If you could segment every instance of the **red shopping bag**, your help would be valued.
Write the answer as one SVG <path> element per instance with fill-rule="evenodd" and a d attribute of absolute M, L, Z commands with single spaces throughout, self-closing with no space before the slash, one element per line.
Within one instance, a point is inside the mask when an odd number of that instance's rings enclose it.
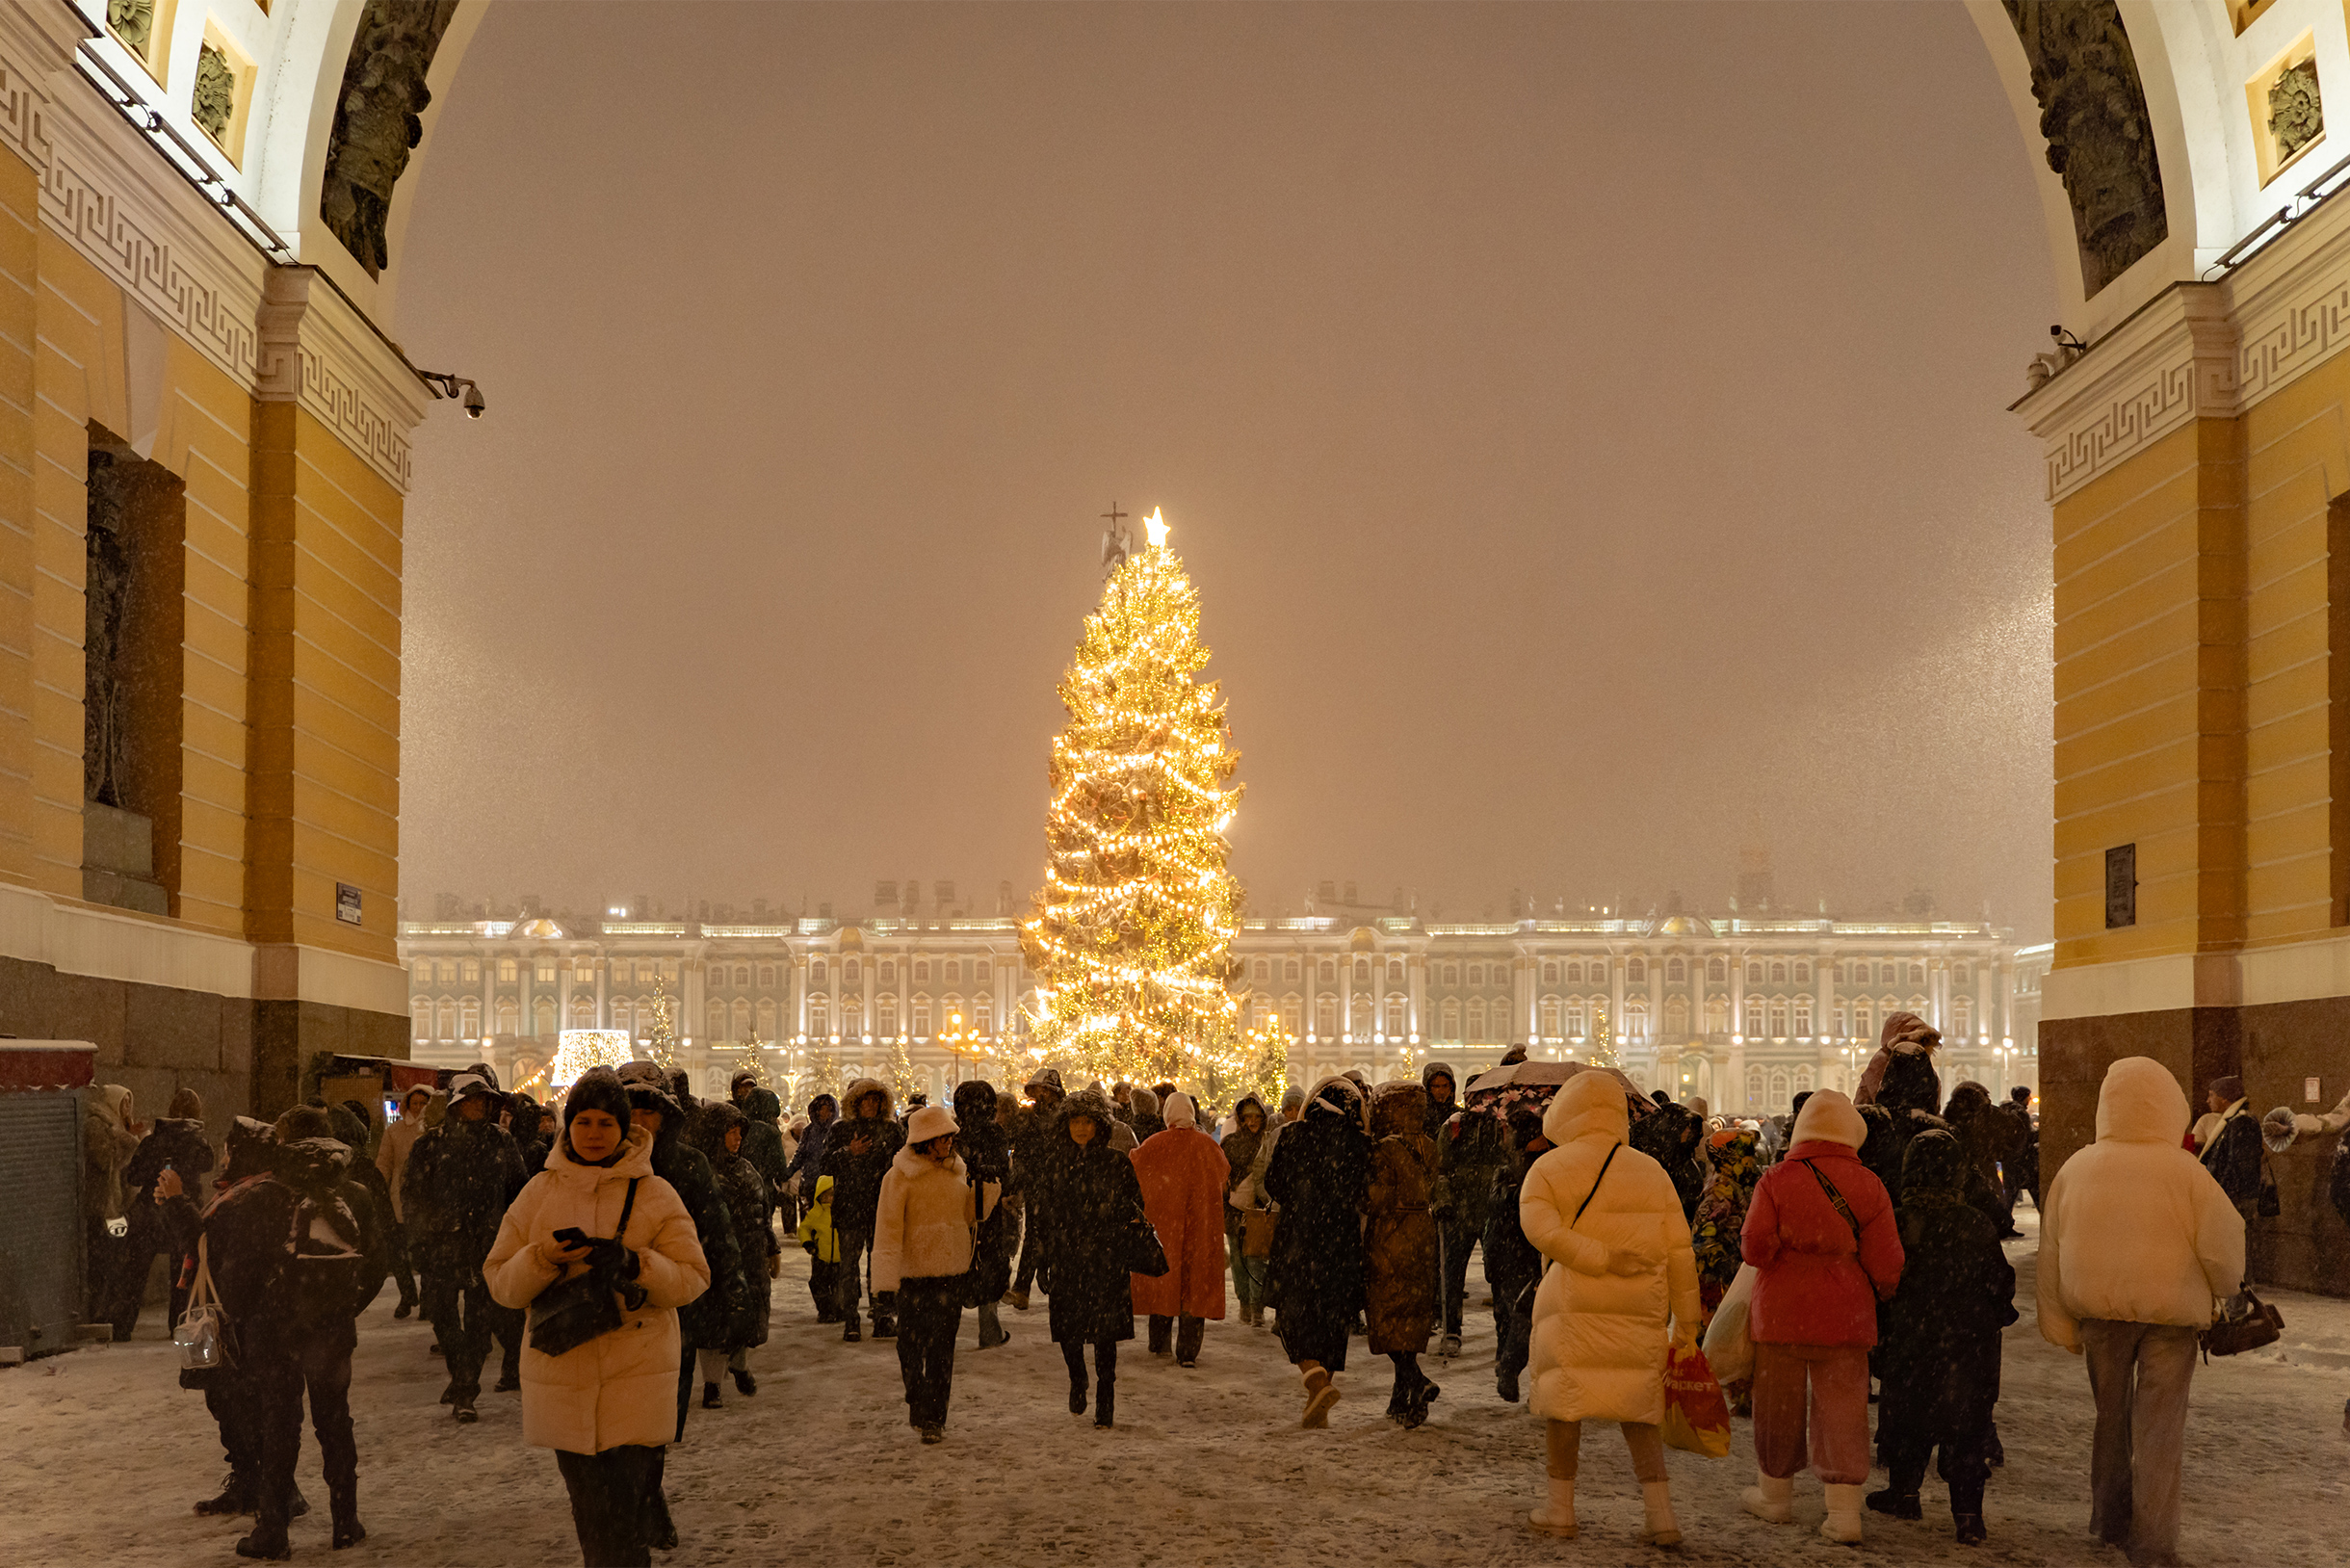
<path fill-rule="evenodd" d="M 1663 1442 L 1671 1448 L 1710 1457 L 1727 1457 L 1731 1445 L 1731 1417 L 1727 1401 L 1702 1350 L 1669 1348 L 1665 1374 L 1666 1411 L 1661 1429 Z"/>

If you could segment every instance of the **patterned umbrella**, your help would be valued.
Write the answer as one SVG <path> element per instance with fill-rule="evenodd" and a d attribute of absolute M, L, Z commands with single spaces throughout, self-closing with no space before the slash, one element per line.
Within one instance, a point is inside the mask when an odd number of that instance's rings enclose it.
<path fill-rule="evenodd" d="M 1467 1108 L 1506 1117 L 1512 1107 L 1523 1104 L 1545 1108 L 1562 1084 L 1580 1073 L 1600 1072 L 1609 1075 L 1625 1089 L 1629 1115 L 1635 1121 L 1651 1112 L 1656 1107 L 1629 1078 L 1619 1070 L 1573 1060 L 1526 1060 L 1494 1068 L 1470 1082 L 1464 1097 Z"/>

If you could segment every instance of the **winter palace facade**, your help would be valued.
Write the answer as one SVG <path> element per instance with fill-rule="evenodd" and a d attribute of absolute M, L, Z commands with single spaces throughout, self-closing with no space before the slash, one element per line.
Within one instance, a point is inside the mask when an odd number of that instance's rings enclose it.
<path fill-rule="evenodd" d="M 1378 1079 L 1435 1057 L 1474 1074 L 1519 1041 L 1540 1057 L 1587 1056 L 1598 1029 L 1609 1028 L 1628 1072 L 1644 1086 L 1704 1097 L 1716 1109 L 1783 1110 L 1795 1091 L 1848 1085 L 1872 1050 L 1885 1016 L 1905 1009 L 1934 1020 L 1945 1033 L 1945 1083 L 1975 1078 L 1997 1090 L 2037 1083 L 2037 1007 L 2050 950 L 2017 947 L 2009 931 L 1981 923 L 1672 916 L 1449 924 L 1350 912 L 1246 922 L 1235 946 L 1245 1015 L 1259 1028 L 1278 1020 L 1292 1040 L 1292 1079 L 1353 1067 Z M 562 1030 L 613 1030 L 643 1041 L 651 1030 L 657 983 L 673 1001 L 673 1031 L 697 1085 L 717 1091 L 752 1050 L 782 1079 L 882 1072 L 904 1043 L 914 1085 L 937 1096 L 968 1068 L 951 1046 L 1018 1047 L 1031 986 L 1013 918 L 794 918 L 763 924 L 528 917 L 404 923 L 400 953 L 409 972 L 413 1058 L 443 1066 L 487 1059 L 521 1081 L 547 1062 Z"/>

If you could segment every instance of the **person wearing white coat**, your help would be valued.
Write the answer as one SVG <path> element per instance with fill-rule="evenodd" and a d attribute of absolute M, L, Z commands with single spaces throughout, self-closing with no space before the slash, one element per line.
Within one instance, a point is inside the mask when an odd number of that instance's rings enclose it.
<path fill-rule="evenodd" d="M 1531 1165 L 1520 1192 L 1519 1218 L 1527 1240 L 1550 1261 L 1532 1306 L 1530 1409 L 1546 1420 L 1550 1502 L 1528 1517 L 1535 1528 L 1565 1536 L 1577 1532 L 1574 1497 L 1582 1422 L 1605 1419 L 1620 1423 L 1644 1497 L 1644 1539 L 1658 1547 L 1679 1544 L 1659 1430 L 1665 1412 L 1664 1376 L 1668 1343 L 1693 1347 L 1702 1310 L 1690 1233 L 1674 1182 L 1657 1161 L 1630 1147 L 1626 1089 L 1612 1074 L 1595 1070 L 1577 1074 L 1558 1091 L 1544 1114 L 1543 1134 L 1554 1146 Z"/>
<path fill-rule="evenodd" d="M 895 1292 L 899 1309 L 897 1345 L 910 1423 L 927 1445 L 942 1442 L 951 1393 L 953 1357 L 975 1248 L 976 1227 L 993 1211 L 1000 1194 L 997 1182 L 975 1183 L 953 1147 L 960 1126 L 944 1106 L 923 1106 L 908 1118 L 905 1142 L 895 1155 L 879 1189 L 872 1260 L 875 1292 Z"/>
<path fill-rule="evenodd" d="M 598 1068 L 575 1083 L 564 1103 L 564 1129 L 544 1165 L 509 1207 L 483 1268 L 492 1298 L 509 1308 L 531 1307 L 556 1282 L 600 1267 L 623 1284 L 621 1325 L 556 1356 L 528 1346 L 520 1361 L 526 1443 L 556 1450 L 586 1563 L 591 1568 L 632 1568 L 651 1561 L 645 1523 L 655 1478 L 654 1460 L 674 1435 L 677 1371 L 682 1351 L 677 1308 L 702 1295 L 711 1277 L 692 1215 L 675 1190 L 651 1170 L 652 1136 L 641 1126 L 631 1128 L 627 1093 L 611 1070 Z M 567 1244 L 553 1234 L 568 1227 L 583 1232 L 588 1245 Z"/>
<path fill-rule="evenodd" d="M 2097 1414 L 2091 1465 L 2092 1529 L 2106 1543 L 2126 1547 L 2132 1568 L 2176 1564 L 2183 1440 L 2200 1331 L 2212 1322 L 2216 1302 L 2237 1292 L 2245 1271 L 2244 1221 L 2214 1177 L 2181 1145 L 2190 1114 L 2184 1092 L 2169 1069 L 2151 1058 L 2131 1057 L 2111 1063 L 2100 1089 L 2095 1143 L 2068 1159 L 2047 1189 L 2036 1284 L 2039 1329 L 2048 1342 L 2085 1357 Z"/>

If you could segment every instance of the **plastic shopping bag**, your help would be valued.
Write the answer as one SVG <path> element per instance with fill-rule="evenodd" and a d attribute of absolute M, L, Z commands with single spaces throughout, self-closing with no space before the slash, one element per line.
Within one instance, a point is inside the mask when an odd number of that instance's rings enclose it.
<path fill-rule="evenodd" d="M 1703 1345 L 1705 1355 L 1718 1380 L 1735 1381 L 1752 1375 L 1754 1355 L 1749 1330 L 1749 1306 L 1756 1271 L 1751 1265 L 1742 1264 L 1710 1323 Z"/>
<path fill-rule="evenodd" d="M 1731 1447 L 1731 1417 L 1725 1398 L 1703 1350 L 1683 1351 L 1676 1347 L 1669 1350 L 1665 1372 L 1666 1413 L 1661 1429 L 1662 1441 L 1671 1448 L 1710 1457 L 1727 1457 Z"/>

